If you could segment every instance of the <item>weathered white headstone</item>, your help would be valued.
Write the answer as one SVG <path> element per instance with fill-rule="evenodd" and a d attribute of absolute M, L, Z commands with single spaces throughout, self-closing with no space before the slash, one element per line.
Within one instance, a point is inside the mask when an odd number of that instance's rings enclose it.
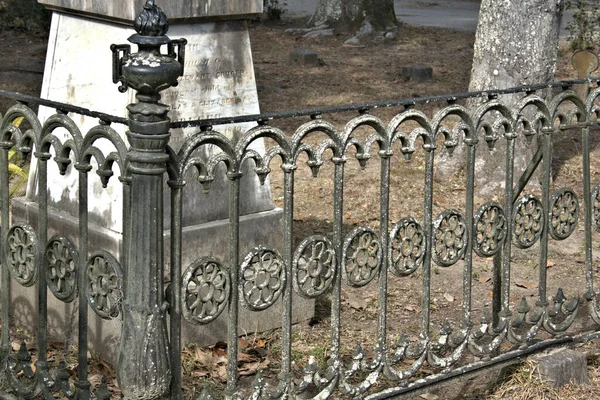
<path fill-rule="evenodd" d="M 255 114 L 260 113 L 247 25 L 245 20 L 205 22 L 171 26 L 169 33 L 171 38 L 187 38 L 185 73 L 178 86 L 163 93 L 161 101 L 172 107 L 171 120 L 178 121 Z M 134 101 L 133 90 L 123 94 L 112 84 L 111 54 L 108 43 L 121 43 L 134 32 L 128 27 L 68 14 L 55 13 L 51 30 L 48 54 L 41 97 L 76 105 L 113 115 L 126 117 L 126 106 Z M 184 190 L 184 227 L 227 218 L 228 210 L 222 199 L 227 197 L 226 186 L 221 179 L 214 183 L 209 194 L 204 194 L 200 184 L 191 184 Z M 118 233 L 122 232 L 122 199 L 120 183 L 115 181 L 104 191 L 97 180 L 92 182 L 88 195 L 91 209 L 90 221 Z M 51 173 L 49 177 L 49 204 L 76 217 L 78 212 L 77 170 L 70 168 L 66 176 L 60 176 L 57 168 L 51 163 Z M 268 185 L 261 185 L 256 177 L 248 176 L 242 181 L 243 205 L 240 213 L 244 215 L 273 209 Z M 170 145 L 177 150 L 188 135 L 198 132 L 198 128 L 173 130 Z M 234 139 L 252 125 L 240 124 L 214 128 Z M 83 134 L 98 124 L 97 120 L 87 117 L 72 115 Z M 50 109 L 41 109 L 40 118 L 44 120 L 55 112 Z M 30 200 L 36 198 L 33 178 L 27 196 Z M 115 128 L 125 137 L 125 127 L 115 124 Z M 167 216 L 164 227 L 171 226 Z"/>
<path fill-rule="evenodd" d="M 170 20 L 169 38 L 187 38 L 185 72 L 178 87 L 163 92 L 161 101 L 172 106 L 171 119 L 177 121 L 234 116 L 260 113 L 246 17 L 262 11 L 262 0 L 180 0 L 159 3 Z M 112 82 L 112 54 L 110 44 L 122 44 L 133 32 L 132 21 L 143 6 L 142 0 L 38 0 L 54 10 L 41 97 L 67 103 L 126 118 L 126 106 L 134 101 L 134 92 L 122 94 Z M 228 237 L 228 195 L 226 179 L 223 175 L 211 187 L 209 196 L 203 193 L 201 185 L 192 180 L 184 190 L 183 203 L 183 269 L 198 257 L 212 255 L 227 261 Z M 263 187 L 254 174 L 245 174 L 241 182 L 241 197 L 240 250 L 242 255 L 257 244 L 280 247 L 281 210 L 273 208 L 268 181 Z M 102 249 L 119 256 L 122 239 L 122 184 L 114 177 L 106 190 L 101 187 L 99 179 L 90 179 L 89 199 L 90 251 Z M 78 213 L 77 172 L 71 165 L 66 176 L 60 176 L 57 168 L 52 161 L 49 165 L 49 203 L 54 208 L 49 211 L 49 236 L 59 233 L 77 240 Z M 247 332 L 272 328 L 281 323 L 281 312 L 276 308 L 258 318 L 251 312 L 240 313 L 240 328 Z M 37 226 L 36 186 L 30 185 L 26 198 L 13 201 L 13 217 L 15 221 L 26 220 L 33 228 Z M 120 323 L 102 324 L 91 322 L 91 344 L 99 351 L 108 352 L 111 348 L 110 337 L 118 337 Z M 223 338 L 226 327 L 225 318 L 219 318 L 207 330 L 184 326 L 184 334 L 190 339 L 206 343 Z M 295 303 L 294 319 L 300 320 L 312 317 L 312 302 L 299 299 Z M 252 125 L 242 124 L 214 128 L 234 140 Z M 177 149 L 188 135 L 199 132 L 197 128 L 173 130 L 170 145 Z M 71 114 L 84 136 L 88 130 L 98 124 L 98 120 Z M 170 227 L 169 211 L 170 203 L 168 189 L 165 193 L 165 229 Z M 54 114 L 54 110 L 41 108 L 39 114 L 42 121 Z M 125 126 L 113 124 L 114 128 L 125 138 Z M 169 248 L 167 241 L 165 259 L 168 268 Z M 35 177 L 35 166 L 29 177 Z M 113 147 L 105 142 L 105 150 Z M 256 151 L 265 151 L 260 144 Z"/>

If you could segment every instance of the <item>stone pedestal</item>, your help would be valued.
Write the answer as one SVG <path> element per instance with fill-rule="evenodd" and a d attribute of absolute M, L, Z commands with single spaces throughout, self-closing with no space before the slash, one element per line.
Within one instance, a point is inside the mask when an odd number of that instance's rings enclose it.
<path fill-rule="evenodd" d="M 535 356 L 534 361 L 537 365 L 538 376 L 540 380 L 556 388 L 569 384 L 582 385 L 589 385 L 589 380 L 587 366 L 587 357 L 581 352 L 564 348 L 543 355 Z"/>
<path fill-rule="evenodd" d="M 169 117 L 175 121 L 224 117 L 260 113 L 247 24 L 243 18 L 262 11 L 262 0 L 240 1 L 185 0 L 176 2 L 168 1 L 159 4 L 170 18 L 170 38 L 187 38 L 185 71 L 178 87 L 165 91 L 161 101 L 173 107 Z M 39 0 L 54 11 L 41 97 L 122 117 L 126 117 L 126 106 L 134 101 L 134 92 L 120 93 L 112 82 L 112 43 L 123 43 L 133 32 L 131 21 L 143 7 L 143 1 L 123 0 Z M 205 256 L 214 256 L 227 261 L 228 235 L 228 183 L 223 170 L 206 195 L 190 173 L 183 195 L 183 270 L 196 259 Z M 261 244 L 281 249 L 281 210 L 273 207 L 268 180 L 263 186 L 250 170 L 241 180 L 241 258 L 254 246 Z M 118 258 L 122 252 L 123 212 L 122 184 L 114 176 L 106 189 L 101 187 L 100 179 L 91 172 L 89 194 L 89 251 L 106 250 Z M 70 165 L 65 176 L 60 175 L 55 163 L 50 162 L 48 179 L 49 195 L 49 237 L 59 233 L 77 243 L 78 206 L 77 171 Z M 102 322 L 90 311 L 90 343 L 95 351 L 114 356 L 110 338 L 118 338 L 120 322 Z M 26 199 L 13 200 L 13 222 L 24 222 L 37 227 L 36 165 L 32 165 Z M 275 307 L 261 313 L 260 319 L 249 312 L 241 312 L 240 332 L 251 332 L 275 328 L 281 324 L 281 308 Z M 190 327 L 184 322 L 184 341 L 194 341 L 206 344 L 226 338 L 226 318 L 222 317 L 207 327 Z M 294 304 L 296 321 L 311 318 L 314 302 L 299 299 Z M 170 146 L 177 150 L 188 136 L 198 132 L 197 128 L 173 130 Z M 253 125 L 242 124 L 214 128 L 234 140 Z M 170 192 L 165 184 L 165 251 L 169 252 L 170 206 Z M 77 115 L 70 115 L 84 134 L 100 121 Z M 49 298 L 50 315 L 64 315 L 69 307 Z M 31 290 L 15 290 L 14 297 L 35 304 Z M 42 122 L 55 112 L 41 107 L 39 115 Z M 113 128 L 125 139 L 126 126 L 113 124 Z M 99 145 L 105 153 L 113 150 L 109 142 Z M 215 150 L 208 148 L 199 156 L 208 157 Z M 260 143 L 254 150 L 265 152 Z"/>

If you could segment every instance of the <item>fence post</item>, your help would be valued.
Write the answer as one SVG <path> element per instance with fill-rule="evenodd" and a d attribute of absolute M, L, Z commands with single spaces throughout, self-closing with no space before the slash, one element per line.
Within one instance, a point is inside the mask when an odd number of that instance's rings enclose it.
<path fill-rule="evenodd" d="M 170 120 L 167 115 L 170 107 L 160 103 L 160 91 L 177 85 L 177 80 L 183 73 L 183 60 L 185 40 L 172 41 L 165 35 L 168 29 L 168 21 L 162 10 L 155 5 L 153 0 L 147 0 L 143 10 L 134 23 L 137 32 L 128 39 L 131 43 L 138 45 L 138 53 L 130 54 L 130 45 L 113 45 L 113 81 L 121 83 L 120 91 L 124 92 L 129 87 L 137 91 L 136 97 L 138 102 L 129 105 L 129 129 L 127 133 L 130 146 L 127 162 L 127 172 L 131 178 L 131 208 L 124 210 L 129 217 L 129 222 L 124 233 L 127 237 L 128 248 L 124 249 L 127 268 L 124 280 L 123 321 L 117 368 L 117 376 L 120 388 L 126 399 L 160 399 L 169 397 L 171 380 L 166 319 L 167 305 L 164 297 L 163 278 L 163 180 L 168 156 L 165 150 L 170 138 Z M 168 54 L 164 55 L 159 51 L 163 45 L 168 45 Z"/>

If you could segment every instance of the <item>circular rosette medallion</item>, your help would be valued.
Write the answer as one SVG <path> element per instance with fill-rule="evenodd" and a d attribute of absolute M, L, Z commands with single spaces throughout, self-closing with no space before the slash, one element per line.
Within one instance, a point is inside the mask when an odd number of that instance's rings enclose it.
<path fill-rule="evenodd" d="M 362 287 L 370 283 L 376 277 L 381 266 L 383 256 L 378 235 L 373 229 L 364 227 L 357 227 L 349 234 L 344 243 L 343 251 L 344 275 L 348 284 L 354 287 Z"/>
<path fill-rule="evenodd" d="M 600 232 L 600 184 L 596 185 L 592 193 L 593 221 L 593 228 L 598 232 Z"/>
<path fill-rule="evenodd" d="M 523 249 L 531 247 L 540 238 L 544 221 L 543 216 L 543 210 L 541 201 L 533 195 L 525 195 L 518 200 L 515 205 L 515 209 L 513 219 L 513 241 L 516 246 Z"/>
<path fill-rule="evenodd" d="M 451 266 L 461 259 L 467 247 L 468 235 L 468 230 L 464 219 L 461 213 L 456 210 L 447 210 L 438 216 L 434 223 L 433 244 L 433 258 L 438 265 L 445 267 Z"/>
<path fill-rule="evenodd" d="M 70 240 L 61 236 L 54 236 L 48 243 L 45 250 L 45 255 L 47 262 L 46 276 L 48 287 L 57 298 L 64 302 L 71 302 L 75 297 L 77 293 L 77 266 L 79 259 L 78 251 Z"/>
<path fill-rule="evenodd" d="M 579 214 L 579 203 L 576 195 L 571 189 L 563 188 L 554 193 L 552 198 L 551 209 L 552 210 L 549 230 L 552 237 L 556 240 L 563 240 L 569 237 L 574 231 L 577 225 Z"/>
<path fill-rule="evenodd" d="M 187 269 L 182 278 L 181 290 L 182 306 L 182 312 L 185 319 L 189 322 L 197 325 L 206 324 L 216 319 L 222 312 L 226 306 L 229 298 L 231 288 L 229 271 L 219 260 L 209 257 L 205 257 L 198 260 L 191 264 Z"/>
<path fill-rule="evenodd" d="M 489 257 L 494 255 L 501 249 L 507 234 L 507 227 L 506 218 L 503 210 L 499 204 L 493 202 L 482 205 L 478 210 L 474 219 L 474 235 L 473 233 L 474 244 L 473 248 L 477 255 L 481 257 Z"/>
<path fill-rule="evenodd" d="M 322 294 L 331 286 L 335 273 L 336 260 L 335 251 L 332 244 L 326 237 L 316 235 L 305 239 L 296 250 L 293 262 L 293 274 L 294 278 L 293 282 L 296 292 L 301 296 L 307 298 L 315 298 Z"/>
<path fill-rule="evenodd" d="M 87 282 L 87 297 L 89 305 L 97 315 L 104 319 L 113 319 L 119 316 L 121 310 L 123 277 L 121 268 L 119 262 L 110 254 L 104 251 L 99 251 L 91 255 L 88 261 L 86 270 Z"/>
<path fill-rule="evenodd" d="M 258 246 L 249 253 L 244 260 L 241 266 L 240 296 L 245 300 L 244 304 L 250 309 L 256 311 L 265 310 L 276 302 L 281 294 L 284 286 L 286 277 L 285 264 L 283 259 L 277 251 Z"/>
<path fill-rule="evenodd" d="M 423 263 L 426 244 L 426 240 L 423 229 L 420 224 L 412 218 L 403 218 L 395 224 L 390 233 L 389 257 L 391 270 L 395 275 L 402 276 L 406 276 L 411 274 L 417 270 Z"/>
<path fill-rule="evenodd" d="M 29 226 L 14 225 L 8 232 L 6 241 L 7 249 L 7 263 L 11 274 L 14 279 L 22 285 L 28 287 L 36 283 L 38 276 L 37 247 L 38 243 L 35 231 Z"/>

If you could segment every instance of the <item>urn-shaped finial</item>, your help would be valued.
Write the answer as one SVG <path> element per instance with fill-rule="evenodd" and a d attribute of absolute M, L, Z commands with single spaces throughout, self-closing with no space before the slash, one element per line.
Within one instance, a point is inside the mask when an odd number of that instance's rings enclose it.
<path fill-rule="evenodd" d="M 183 73 L 184 58 L 186 39 L 172 40 L 165 35 L 169 26 L 167 17 L 156 4 L 154 0 L 147 0 L 142 11 L 133 23 L 137 32 L 128 39 L 131 43 L 138 45 L 138 52 L 131 54 L 131 45 L 115 45 L 111 46 L 113 53 L 113 82 L 121 82 L 120 91 L 124 92 L 130 87 L 147 96 L 155 96 L 161 91 L 177 84 L 177 80 Z M 167 54 L 161 53 L 161 48 L 167 44 Z"/>

